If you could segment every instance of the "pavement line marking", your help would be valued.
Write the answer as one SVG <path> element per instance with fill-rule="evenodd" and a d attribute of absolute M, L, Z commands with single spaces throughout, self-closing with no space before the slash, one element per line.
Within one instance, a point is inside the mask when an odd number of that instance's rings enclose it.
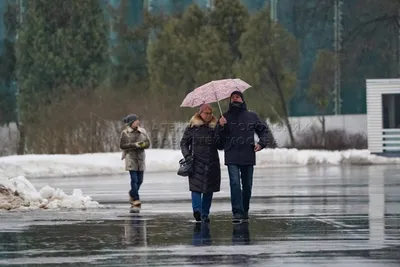
<path fill-rule="evenodd" d="M 324 223 L 328 224 L 345 232 L 359 239 L 368 239 L 367 237 L 359 235 L 360 234 L 354 233 L 355 229 L 346 229 L 346 225 L 331 219 L 325 218 L 320 218 L 312 217 L 311 215 L 310 219 Z M 366 230 L 360 229 L 357 230 L 364 231 Z"/>

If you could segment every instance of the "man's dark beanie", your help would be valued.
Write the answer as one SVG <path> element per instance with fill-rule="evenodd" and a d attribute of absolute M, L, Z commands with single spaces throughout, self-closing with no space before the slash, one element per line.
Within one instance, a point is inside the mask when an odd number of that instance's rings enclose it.
<path fill-rule="evenodd" d="M 245 101 L 244 98 L 243 93 L 241 91 L 237 90 L 235 91 L 233 91 L 230 96 L 231 98 L 232 96 L 232 95 L 236 94 L 240 96 L 242 98 L 243 102 Z"/>
<path fill-rule="evenodd" d="M 123 120 L 123 122 L 129 124 L 129 125 L 131 124 L 138 119 L 138 116 L 135 114 L 130 114 L 126 116 Z"/>

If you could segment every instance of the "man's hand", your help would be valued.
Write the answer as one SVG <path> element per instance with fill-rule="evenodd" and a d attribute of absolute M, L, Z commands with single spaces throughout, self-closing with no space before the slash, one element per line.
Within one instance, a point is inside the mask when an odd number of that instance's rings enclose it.
<path fill-rule="evenodd" d="M 223 127 L 227 122 L 226 118 L 223 116 L 219 119 L 219 124 Z"/>
<path fill-rule="evenodd" d="M 258 144 L 256 144 L 254 150 L 256 152 L 260 151 L 261 149 L 262 151 L 262 147 Z"/>

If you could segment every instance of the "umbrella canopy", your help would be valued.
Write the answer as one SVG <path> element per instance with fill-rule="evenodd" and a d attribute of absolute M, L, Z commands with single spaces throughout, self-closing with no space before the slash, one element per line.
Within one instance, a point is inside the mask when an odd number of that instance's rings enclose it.
<path fill-rule="evenodd" d="M 220 108 L 219 101 L 230 97 L 231 93 L 234 91 L 239 91 L 243 92 L 252 86 L 240 79 L 223 79 L 209 82 L 195 89 L 186 96 L 181 105 L 181 107 L 194 107 L 206 104 L 218 102 L 221 114 L 222 114 L 221 108 Z"/>

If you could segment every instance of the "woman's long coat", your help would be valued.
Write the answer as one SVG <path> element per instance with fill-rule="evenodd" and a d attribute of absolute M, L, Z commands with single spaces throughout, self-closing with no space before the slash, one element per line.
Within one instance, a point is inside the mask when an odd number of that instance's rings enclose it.
<path fill-rule="evenodd" d="M 219 138 L 216 134 L 217 119 L 214 116 L 210 123 L 206 124 L 201 118 L 199 114 L 195 114 L 190 120 L 189 124 L 186 128 L 180 143 L 181 151 L 184 157 L 186 158 L 192 155 L 192 151 L 194 151 L 193 156 L 194 160 L 193 167 L 194 165 L 194 170 L 193 174 L 189 176 L 189 187 L 190 191 L 205 193 L 220 192 L 221 176 L 220 161 L 218 151 L 218 149 L 222 149 Z"/>

